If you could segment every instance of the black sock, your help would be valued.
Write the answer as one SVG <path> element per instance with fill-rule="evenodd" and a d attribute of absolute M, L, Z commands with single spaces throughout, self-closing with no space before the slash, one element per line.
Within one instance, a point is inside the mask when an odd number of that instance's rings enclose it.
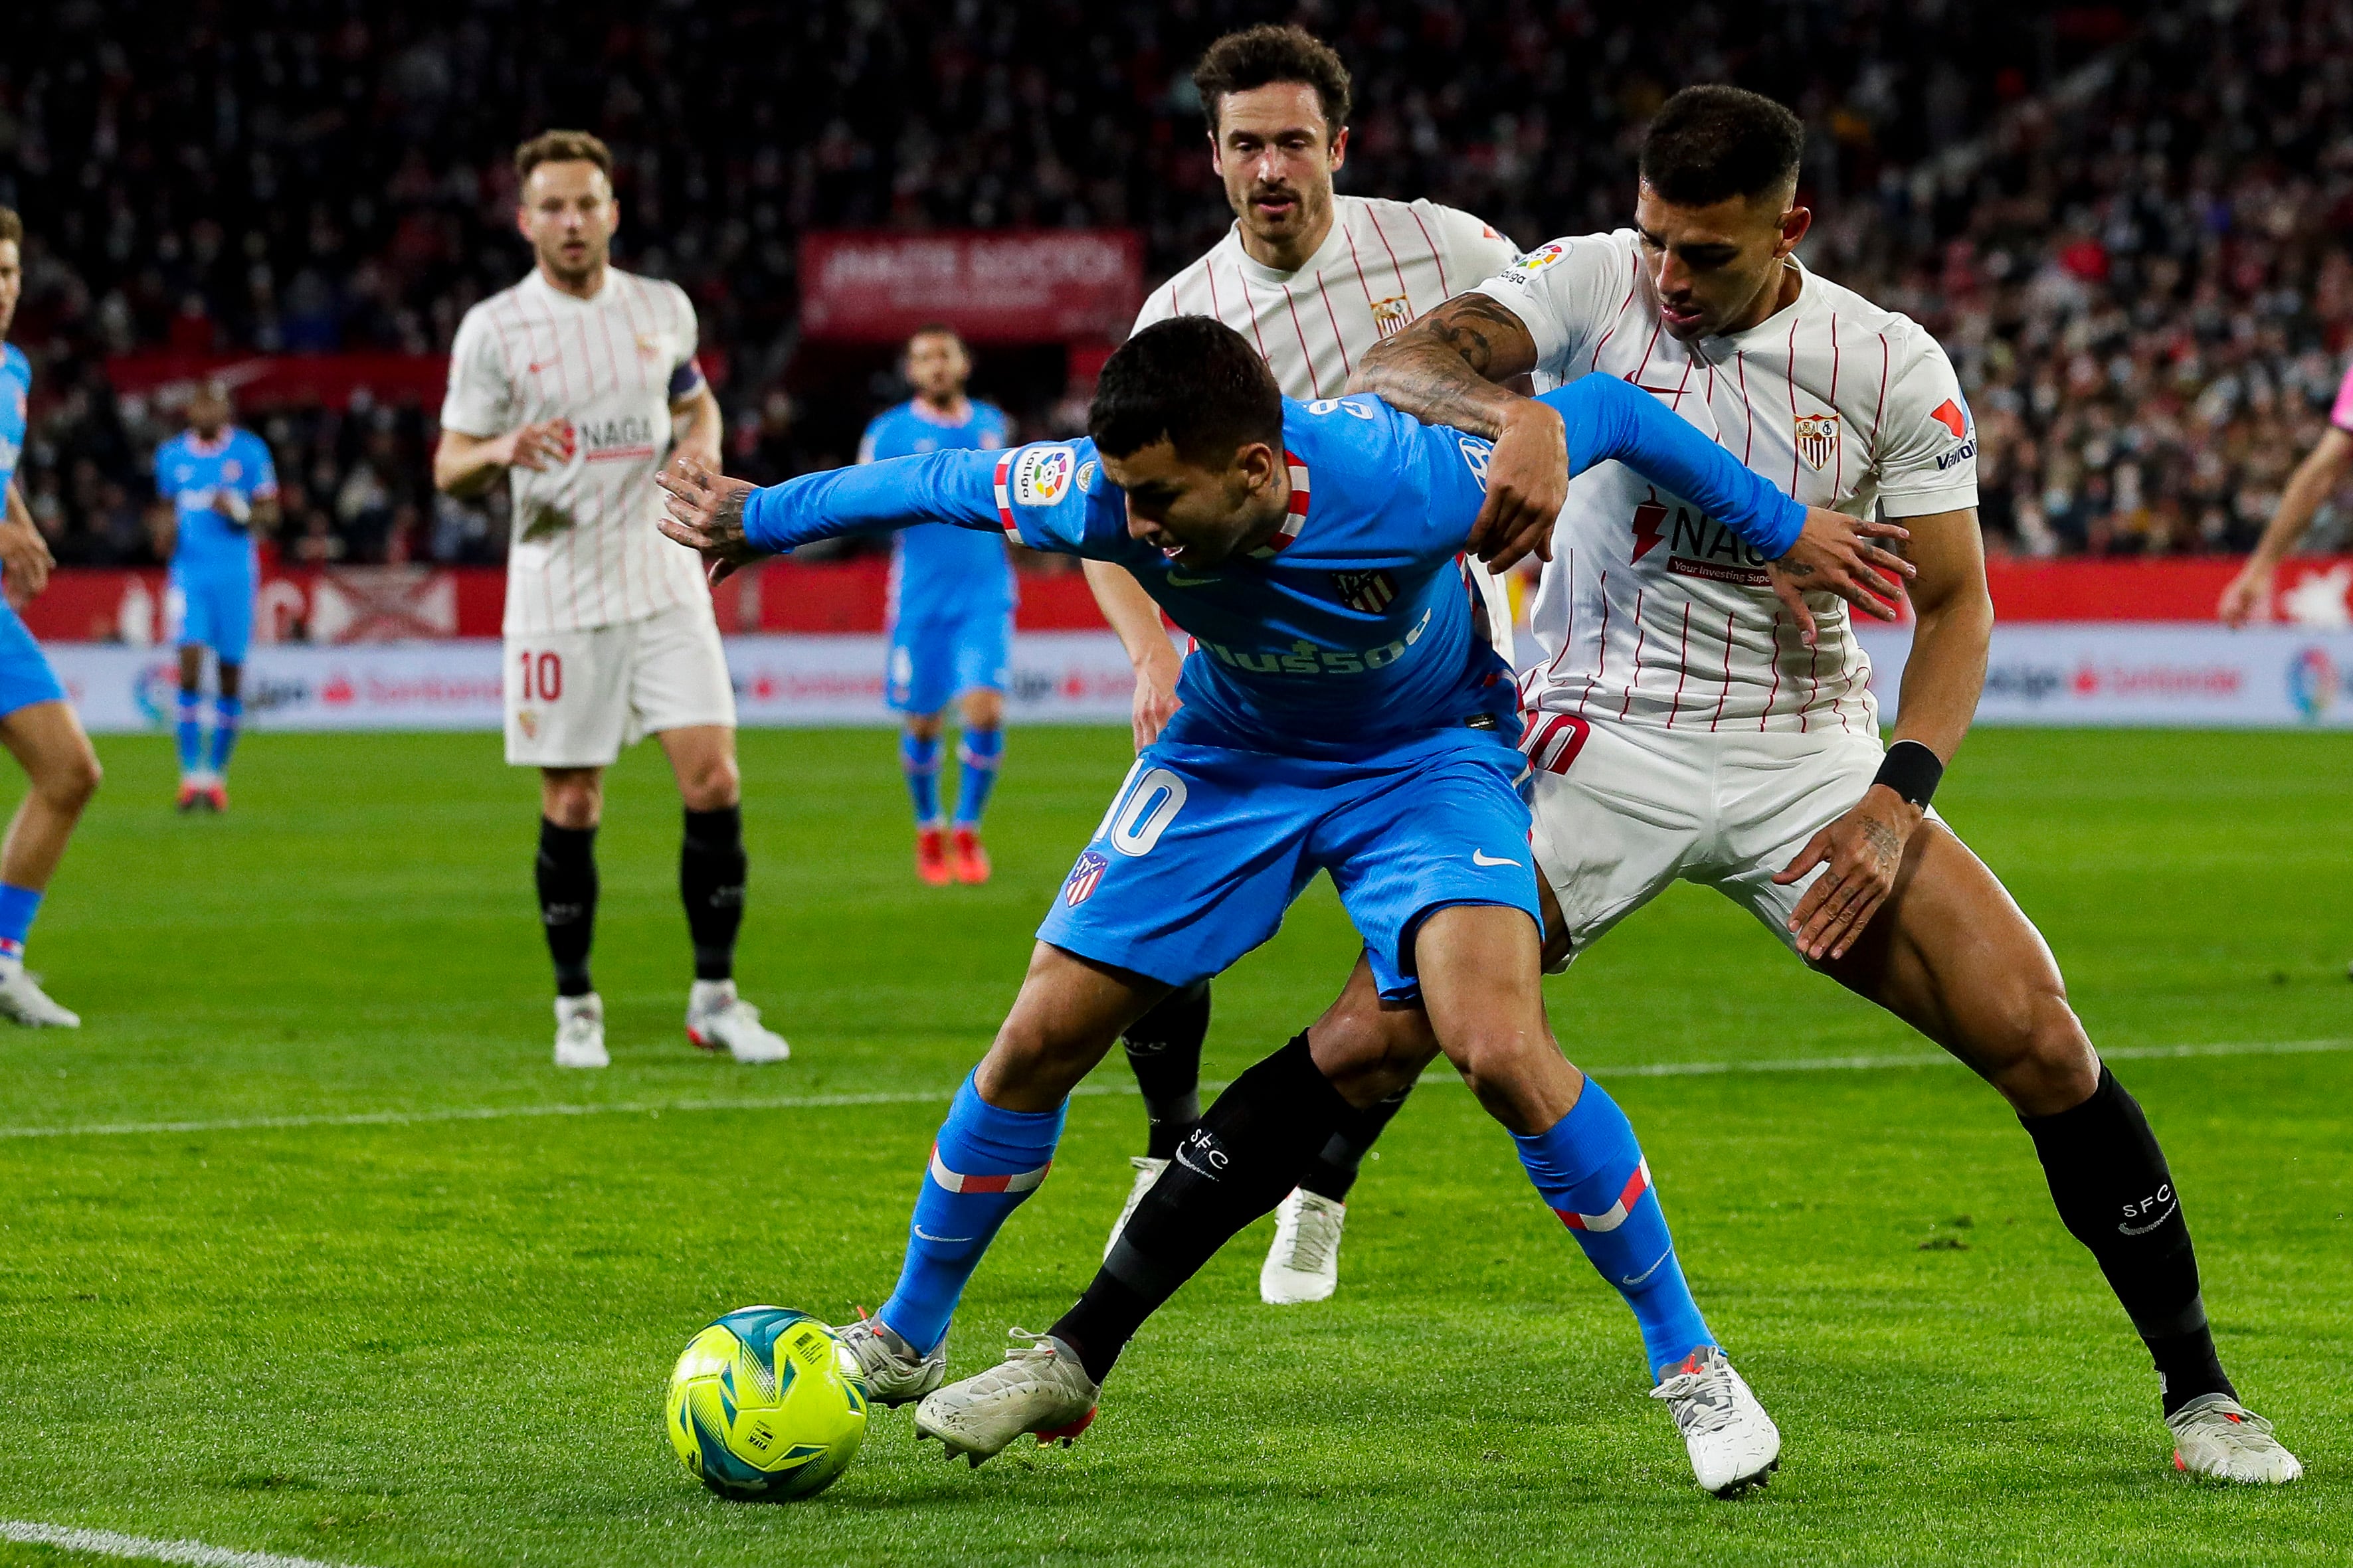
<path fill-rule="evenodd" d="M 1100 1384 L 1142 1322 L 1238 1231 L 1275 1207 L 1351 1108 L 1314 1065 L 1303 1033 L 1230 1084 L 1187 1134 L 1174 1159 L 1135 1210 L 1083 1298 L 1050 1331 L 1077 1352 L 1090 1377 Z"/>
<path fill-rule="evenodd" d="M 2091 1251 L 2157 1363 L 2165 1415 L 2203 1394 L 2236 1395 L 2221 1365 L 2202 1302 L 2194 1248 L 2166 1161 L 2139 1106 L 2104 1065 L 2094 1094 L 2081 1105 L 2051 1116 L 2020 1120 L 2036 1144 L 2057 1209 L 2068 1230 Z"/>
<path fill-rule="evenodd" d="M 1301 1188 L 1336 1202 L 1344 1202 L 1356 1179 L 1362 1160 L 1411 1092 L 1410 1086 L 1361 1111 L 1356 1111 L 1336 1130 L 1297 1183 Z"/>
<path fill-rule="evenodd" d="M 596 828 L 565 828 L 543 817 L 534 874 L 544 931 L 554 968 L 558 995 L 581 996 L 594 990 L 588 964 L 599 882 L 593 853 Z"/>
<path fill-rule="evenodd" d="M 693 949 L 695 978 L 704 981 L 723 981 L 732 977 L 733 952 L 743 915 L 747 861 L 742 847 L 740 805 L 708 811 L 686 810 L 680 866 L 680 889 L 686 910 Z"/>
<path fill-rule="evenodd" d="M 1148 1156 L 1156 1159 L 1170 1159 L 1184 1135 L 1201 1117 L 1198 1091 L 1201 1055 L 1211 1012 L 1210 983 L 1204 980 L 1171 993 L 1125 1031 L 1122 1040 L 1143 1096 L 1148 1119 Z"/>

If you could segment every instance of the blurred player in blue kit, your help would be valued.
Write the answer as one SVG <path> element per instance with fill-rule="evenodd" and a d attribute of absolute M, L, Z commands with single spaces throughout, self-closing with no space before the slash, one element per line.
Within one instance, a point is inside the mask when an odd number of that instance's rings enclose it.
<path fill-rule="evenodd" d="M 100 780 L 100 766 L 59 681 L 16 611 L 44 588 L 54 562 L 14 479 L 27 430 L 31 367 L 22 350 L 0 342 L 0 495 L 5 495 L 5 519 L 0 521 L 0 580 L 5 580 L 5 602 L 0 602 L 0 741 L 26 771 L 29 788 L 0 843 L 0 1016 L 24 1026 L 79 1027 L 79 1016 L 49 998 L 24 965 L 25 944 L 45 890 L 83 809 Z M 0 339 L 10 325 L 22 290 L 22 223 L 16 211 L 0 206 Z"/>
<path fill-rule="evenodd" d="M 916 871 L 928 885 L 987 882 L 991 869 L 978 830 L 997 773 L 1003 747 L 1003 710 L 1017 590 L 1004 547 L 997 539 L 942 523 L 919 522 L 898 531 L 894 542 L 889 600 L 888 702 L 904 719 L 900 754 L 917 824 Z M 1008 444 L 1010 425 L 1000 408 L 965 397 L 972 363 L 965 345 L 951 327 L 926 326 L 909 338 L 903 368 L 915 397 L 878 416 L 867 427 L 859 453 L 861 463 L 953 449 L 998 450 Z M 939 780 L 944 713 L 952 698 L 960 708 L 959 787 L 952 826 L 942 815 Z"/>
<path fill-rule="evenodd" d="M 179 647 L 179 689 L 176 734 L 180 775 L 178 810 L 227 810 L 226 773 L 242 721 L 241 672 L 251 637 L 259 568 L 256 533 L 276 525 L 278 485 L 269 448 L 259 435 L 230 424 L 233 409 L 226 389 L 209 383 L 198 390 L 188 404 L 188 428 L 156 449 L 153 470 L 158 494 L 173 502 L 169 596 L 171 632 Z M 218 679 L 208 746 L 203 725 L 202 676 L 206 649 L 215 656 Z"/>
<path fill-rule="evenodd" d="M 1417 1075 L 1427 1058 L 1326 1074 L 1307 1032 L 1229 1085 L 1143 1201 L 1077 1308 L 987 1373 L 944 1389 L 946 1328 L 964 1287 L 998 1228 L 1049 1172 L 1071 1090 L 1134 1019 L 1175 989 L 1216 974 L 1273 935 L 1291 902 L 1319 870 L 1330 873 L 1387 1002 L 1425 1011 L 1435 1041 L 1515 1140 L 1528 1177 L 1636 1314 L 1654 1366 L 1715 1345 L 1682 1276 L 1632 1127 L 1609 1097 L 1566 1060 L 1545 1022 L 1539 980 L 1540 893 L 1530 865 L 1513 675 L 1476 629 L 1461 552 L 1506 542 L 1472 537 L 1484 500 L 1488 441 L 1402 416 L 1374 397 L 1289 402 L 1247 340 L 1215 320 L 1182 316 L 1139 331 L 1103 367 L 1085 441 L 1035 444 L 994 456 L 953 451 L 814 475 L 763 490 L 681 463 L 664 473 L 670 537 L 703 552 L 718 575 L 764 553 L 919 519 L 1008 532 L 1030 546 L 1124 565 L 1199 647 L 1184 664 L 1175 717 L 1141 755 L 1049 910 L 1021 991 L 989 1051 L 955 1097 L 922 1176 L 899 1285 L 876 1314 L 840 1331 L 879 1402 L 921 1401 L 916 1429 L 977 1464 L 1024 1433 L 1072 1437 L 1092 1419 L 1101 1384 L 1137 1325 L 1240 1228 L 1273 1209 L 1340 1122 Z M 1903 531 L 1799 507 L 1638 388 L 1597 375 L 1553 395 L 1572 472 L 1614 456 L 1694 499 L 1769 560 L 1790 556 L 1842 595 L 1894 589 L 1870 567 L 1909 571 L 1869 541 Z M 1765 1430 L 1758 1471 L 1778 1457 L 1778 1434 L 1744 1384 L 1725 1416 Z"/>

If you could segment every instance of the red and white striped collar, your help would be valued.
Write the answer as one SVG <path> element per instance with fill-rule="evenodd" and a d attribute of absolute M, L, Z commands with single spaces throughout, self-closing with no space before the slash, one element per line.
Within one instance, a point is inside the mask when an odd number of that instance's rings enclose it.
<path fill-rule="evenodd" d="M 1284 456 L 1288 468 L 1291 489 L 1287 513 L 1274 536 L 1250 553 L 1256 559 L 1271 559 L 1289 546 L 1299 535 L 1306 520 L 1310 504 L 1310 469 L 1303 458 L 1286 449 Z"/>
<path fill-rule="evenodd" d="M 227 449 L 235 433 L 235 426 L 224 425 L 219 434 L 214 440 L 207 442 L 192 427 L 185 431 L 185 437 L 190 454 L 199 458 L 211 458 L 220 455 Z"/>

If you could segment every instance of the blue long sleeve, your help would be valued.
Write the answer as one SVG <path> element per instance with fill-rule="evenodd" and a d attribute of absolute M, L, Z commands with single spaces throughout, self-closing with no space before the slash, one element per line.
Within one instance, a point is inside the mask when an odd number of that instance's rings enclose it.
<path fill-rule="evenodd" d="M 819 540 L 929 521 L 994 531 L 1002 527 L 993 480 L 1000 452 L 973 449 L 934 452 L 807 475 L 754 491 L 745 500 L 744 520 L 747 539 L 763 551 L 782 552 Z"/>
<path fill-rule="evenodd" d="M 1612 375 L 1589 374 L 1539 399 L 1559 412 L 1567 427 L 1568 465 L 1572 477 L 1600 461 L 1617 459 L 1716 519 L 1769 560 L 1780 557 L 1794 544 L 1803 526 L 1807 509 L 1743 464 L 1645 392 Z"/>

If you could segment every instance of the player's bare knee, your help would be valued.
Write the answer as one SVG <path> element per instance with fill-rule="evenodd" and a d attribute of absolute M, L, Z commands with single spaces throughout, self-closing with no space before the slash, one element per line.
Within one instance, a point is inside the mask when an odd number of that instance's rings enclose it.
<path fill-rule="evenodd" d="M 1999 1025 L 1973 1044 L 1977 1067 L 2021 1115 L 2052 1115 L 2084 1101 L 2098 1085 L 2099 1061 L 2084 1029 L 2062 993 L 2040 989 L 2006 1010 Z"/>
<path fill-rule="evenodd" d="M 1384 1009 L 1356 1006 L 1345 994 L 1308 1030 L 1311 1056 L 1319 1068 L 1348 1103 L 1361 1110 L 1412 1086 L 1428 1062 L 1437 1054 L 1437 1043 L 1419 1008 Z"/>
<path fill-rule="evenodd" d="M 596 826 L 601 817 L 601 784 L 595 777 L 551 775 L 543 780 L 543 816 L 557 826 L 574 831 Z"/>
<path fill-rule="evenodd" d="M 740 773 L 733 754 L 723 754 L 695 766 L 681 782 L 681 797 L 688 809 L 700 812 L 720 810 L 738 804 L 740 797 Z"/>
<path fill-rule="evenodd" d="M 37 784 L 45 801 L 57 810 L 76 815 L 89 803 L 103 781 L 103 769 L 94 752 L 85 744 L 71 753 L 60 757 L 43 769 Z"/>

